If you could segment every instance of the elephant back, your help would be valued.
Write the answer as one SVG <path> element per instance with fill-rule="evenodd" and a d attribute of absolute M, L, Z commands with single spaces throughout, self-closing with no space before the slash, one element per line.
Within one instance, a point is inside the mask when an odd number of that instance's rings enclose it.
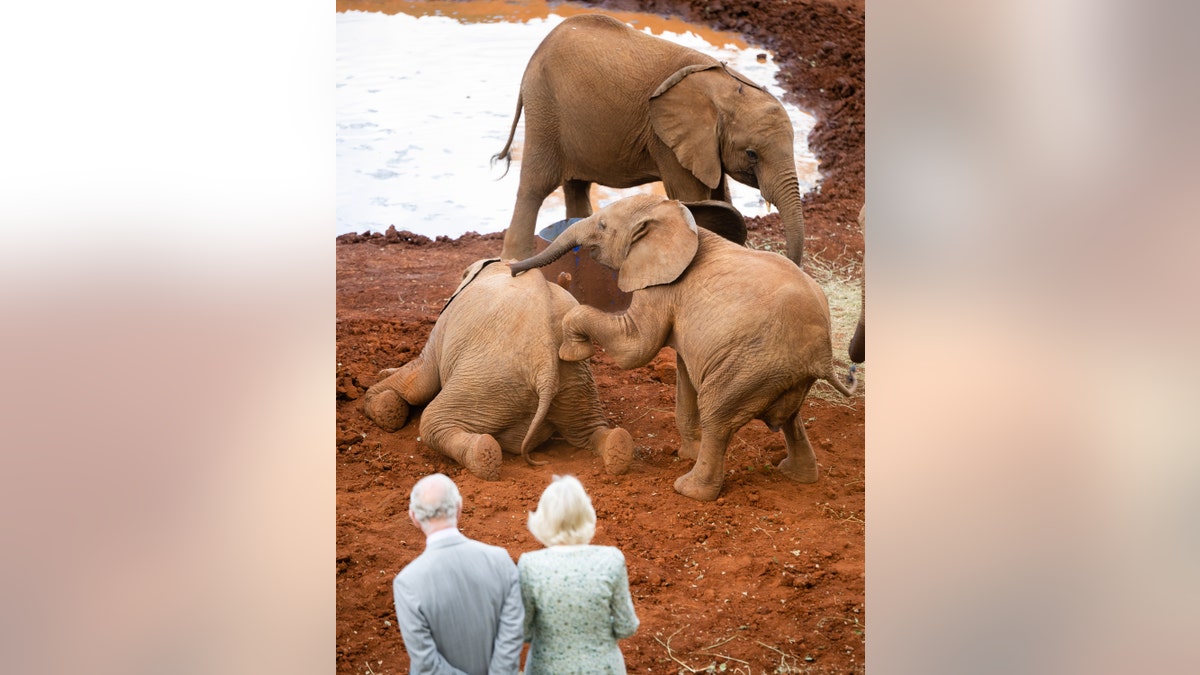
<path fill-rule="evenodd" d="M 641 32 L 612 17 L 600 13 L 571 16 L 550 32 L 539 46 L 530 62 L 531 66 L 545 59 L 550 69 L 538 74 L 552 81 L 560 73 L 566 80 L 561 84 L 572 86 L 581 81 L 587 81 L 588 95 L 623 94 L 629 91 L 631 83 L 636 82 L 644 89 L 645 101 L 660 86 L 665 77 L 686 66 L 697 64 L 720 67 L 720 62 L 711 56 L 685 46 Z M 607 90 L 596 85 L 602 80 L 613 88 Z"/>
<path fill-rule="evenodd" d="M 830 327 L 828 303 L 824 293 L 816 282 L 787 258 L 777 253 L 752 250 L 734 244 L 711 232 L 700 230 L 698 250 L 692 264 L 676 283 L 677 321 L 684 333 L 694 330 L 695 334 L 707 334 L 709 329 L 719 325 L 717 332 L 743 335 L 746 340 L 761 342 L 764 336 L 781 334 L 773 327 L 782 322 L 789 326 L 782 336 L 798 332 L 827 335 Z"/>
<path fill-rule="evenodd" d="M 549 335 L 559 336 L 561 331 L 553 329 L 566 310 L 558 308 L 563 300 L 553 293 L 562 289 L 548 283 L 538 269 L 513 278 L 507 264 L 499 263 L 485 266 L 454 297 L 444 310 L 435 327 L 440 334 L 444 365 L 454 369 L 463 362 L 479 360 L 491 363 L 490 369 L 519 368 L 522 351 L 558 349 L 556 345 L 545 344 Z"/>

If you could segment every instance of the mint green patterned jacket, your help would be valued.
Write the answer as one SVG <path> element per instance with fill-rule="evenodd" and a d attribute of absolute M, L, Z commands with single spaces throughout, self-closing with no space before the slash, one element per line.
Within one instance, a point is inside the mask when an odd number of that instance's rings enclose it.
<path fill-rule="evenodd" d="M 618 548 L 606 546 L 583 545 L 552 547 L 523 554 L 517 562 L 525 611 L 524 634 L 530 645 L 524 671 L 525 675 L 623 674 L 627 671 L 617 640 L 634 635 L 639 624 L 632 602 L 624 556 Z"/>

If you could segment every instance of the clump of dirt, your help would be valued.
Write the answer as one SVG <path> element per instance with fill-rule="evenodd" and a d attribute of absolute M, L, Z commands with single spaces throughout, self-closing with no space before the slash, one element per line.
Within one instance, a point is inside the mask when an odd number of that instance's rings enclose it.
<path fill-rule="evenodd" d="M 420 442 L 418 417 L 396 433 L 385 433 L 362 415 L 358 401 L 382 369 L 402 365 L 420 352 L 441 308 L 470 262 L 499 254 L 501 234 L 431 239 L 393 227 L 386 234 L 348 234 L 337 238 L 336 401 L 337 541 L 336 545 L 337 667 L 339 673 L 403 673 L 409 664 L 394 617 L 391 578 L 423 550 L 423 537 L 406 517 L 408 492 L 419 476 L 443 472 L 458 482 L 465 502 L 460 527 L 468 536 L 506 547 L 514 558 L 541 545 L 526 530 L 526 518 L 553 474 L 577 475 L 591 493 L 599 521 L 594 542 L 623 549 L 641 629 L 621 644 L 630 673 L 670 673 L 725 665 L 727 672 L 862 672 L 865 658 L 864 535 L 865 527 L 864 398 L 838 403 L 809 395 L 802 412 L 822 473 L 815 484 L 799 485 L 781 476 L 773 467 L 786 455 L 783 437 L 756 421 L 739 432 L 729 446 L 725 486 L 718 501 L 700 504 L 675 493 L 671 485 L 690 465 L 675 454 L 680 439 L 674 425 L 674 355 L 666 348 L 648 367 L 621 371 L 601 352 L 591 361 L 602 403 L 611 422 L 628 430 L 635 440 L 635 459 L 627 475 L 608 476 L 598 457 L 555 440 L 534 452 L 551 464 L 533 468 L 517 456 L 505 456 L 500 482 L 482 482 Z M 864 196 L 863 3 L 814 0 L 781 3 L 752 0 L 621 0 L 590 5 L 677 15 L 719 29 L 736 31 L 775 52 L 789 96 L 819 119 L 809 141 L 821 163 L 823 184 L 805 199 L 806 254 L 847 269 L 861 270 L 863 240 L 855 219 Z M 751 246 L 782 249 L 783 235 L 778 215 L 747 219 Z"/>

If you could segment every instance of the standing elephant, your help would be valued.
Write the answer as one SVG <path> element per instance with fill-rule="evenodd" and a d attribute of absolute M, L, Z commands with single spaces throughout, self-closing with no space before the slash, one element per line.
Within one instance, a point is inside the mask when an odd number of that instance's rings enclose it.
<path fill-rule="evenodd" d="M 622 369 L 646 365 L 666 345 L 677 351 L 676 418 L 681 439 L 680 456 L 697 460 L 690 471 L 675 481 L 675 490 L 696 500 L 715 500 L 721 490 L 727 444 L 735 432 L 753 419 L 761 419 L 773 430 L 783 430 L 788 454 L 778 467 L 786 476 L 803 483 L 817 480 L 817 461 L 798 412 L 813 382 L 823 378 L 846 396 L 854 392 L 834 377 L 828 304 L 823 291 L 807 274 L 782 256 L 738 246 L 697 225 L 705 212 L 692 213 L 683 203 L 651 195 L 640 195 L 617 201 L 565 230 L 540 255 L 509 265 L 514 273 L 548 264 L 577 245 L 585 246 L 599 263 L 618 271 L 618 287 L 633 294 L 628 310 L 614 315 L 580 304 L 565 315 L 560 356 L 567 361 L 585 359 L 592 355 L 594 339 Z"/>
<path fill-rule="evenodd" d="M 621 428 L 610 428 L 603 414 L 588 363 L 560 361 L 561 320 L 577 303 L 565 289 L 546 281 L 541 274 L 513 278 L 507 265 L 494 259 L 478 261 L 465 272 L 464 279 L 439 316 L 419 357 L 401 367 L 380 372 L 385 378 L 369 388 L 364 397 L 363 413 L 381 428 L 394 432 L 407 422 L 410 406 L 428 404 L 421 417 L 420 432 L 428 446 L 451 458 L 484 480 L 498 480 L 503 452 L 520 453 L 531 463 L 528 451 L 548 439 L 555 430 L 575 447 L 588 448 L 602 457 L 606 470 L 613 475 L 626 472 L 632 458 L 633 446 L 629 433 Z"/>
<path fill-rule="evenodd" d="M 578 15 L 565 20 L 548 34 L 531 58 L 523 77 L 509 140 L 493 160 L 511 160 L 510 148 L 523 107 L 527 117 L 518 193 L 511 222 L 505 234 L 502 258 L 523 258 L 533 254 L 537 214 L 544 198 L 562 184 L 568 219 L 591 215 L 589 193 L 591 182 L 622 189 L 661 180 L 669 197 L 684 201 L 729 200 L 726 175 L 761 191 L 763 198 L 779 207 L 786 235 L 788 257 L 800 266 L 804 241 L 804 225 L 794 155 L 794 132 L 791 120 L 778 100 L 763 88 L 706 54 L 635 30 L 606 15 Z"/>
<path fill-rule="evenodd" d="M 859 320 L 848 347 L 848 353 L 850 360 L 854 363 L 863 363 L 865 359 L 865 287 L 866 277 L 864 271 L 861 289 L 861 307 Z M 865 203 L 860 209 L 858 220 L 860 229 L 864 231 L 865 237 Z"/>

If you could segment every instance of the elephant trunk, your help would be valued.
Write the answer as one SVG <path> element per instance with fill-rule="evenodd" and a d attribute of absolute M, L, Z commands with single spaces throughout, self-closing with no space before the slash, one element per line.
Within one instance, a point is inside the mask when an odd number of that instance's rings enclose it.
<path fill-rule="evenodd" d="M 540 253 L 521 261 L 510 263 L 511 272 L 513 276 L 536 267 L 543 267 L 552 263 L 572 249 L 577 245 L 576 227 L 581 223 L 575 223 L 562 232 Z"/>
<path fill-rule="evenodd" d="M 802 209 L 802 202 L 797 175 L 793 167 L 773 176 L 760 176 L 760 184 L 763 197 L 768 201 L 776 205 L 779 210 L 786 237 L 787 256 L 799 267 L 803 268 L 802 262 L 805 230 Z"/>

